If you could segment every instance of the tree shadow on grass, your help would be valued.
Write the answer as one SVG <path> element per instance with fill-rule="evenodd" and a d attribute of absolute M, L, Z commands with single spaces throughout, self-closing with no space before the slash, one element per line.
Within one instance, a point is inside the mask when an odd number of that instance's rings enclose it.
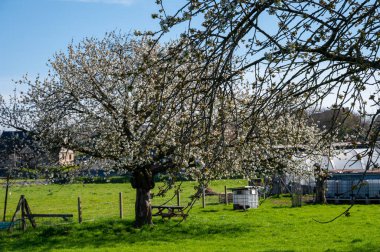
<path fill-rule="evenodd" d="M 190 239 L 195 240 L 201 240 L 208 236 L 223 234 L 224 235 L 230 235 L 234 233 L 248 232 L 249 228 L 240 226 L 236 224 L 221 224 L 203 225 L 187 223 L 182 223 L 179 226 L 177 221 L 158 221 L 156 226 L 148 227 L 144 227 L 140 229 L 136 229 L 132 228 L 133 224 L 131 221 L 105 221 L 100 223 L 87 223 L 80 225 L 70 225 L 51 227 L 40 227 L 35 230 L 29 230 L 25 233 L 17 232 L 0 236 L 0 243 L 5 246 L 0 251 L 49 251 L 55 249 L 107 248 L 114 247 L 114 245 L 122 243 L 126 245 L 135 243 L 158 242 L 171 242 L 176 243 L 180 240 Z"/>
<path fill-rule="evenodd" d="M 380 250 L 380 248 L 378 244 L 368 243 L 366 243 L 359 246 L 352 247 L 350 250 L 346 250 L 344 251 L 361 252 L 379 252 Z M 265 252 L 293 252 L 297 250 L 280 250 L 282 249 L 277 250 L 269 249 L 270 250 L 265 250 Z M 328 252 L 338 252 L 342 250 L 340 249 L 329 248 L 329 249 L 323 251 Z"/>
<path fill-rule="evenodd" d="M 365 243 L 355 246 L 354 245 L 351 249 L 352 252 L 379 252 L 380 250 L 380 241 L 378 241 L 377 244 L 371 243 Z"/>
<path fill-rule="evenodd" d="M 291 208 L 293 208 L 289 205 L 274 205 L 276 206 L 272 206 L 272 208 L 276 209 Z"/>
<path fill-rule="evenodd" d="M 213 213 L 218 212 L 220 211 L 215 209 L 211 209 L 207 210 L 209 209 L 205 209 L 200 211 L 205 212 Z"/>
<path fill-rule="evenodd" d="M 296 250 L 274 250 L 270 249 L 272 250 L 266 250 L 263 252 L 293 252 Z"/>

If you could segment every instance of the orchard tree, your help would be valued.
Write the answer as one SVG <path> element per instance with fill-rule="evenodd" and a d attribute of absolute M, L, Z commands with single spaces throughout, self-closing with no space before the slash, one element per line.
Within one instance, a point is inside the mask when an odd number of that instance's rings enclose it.
<path fill-rule="evenodd" d="M 69 45 L 67 53 L 58 52 L 50 62 L 51 70 L 47 78 L 33 80 L 25 79 L 19 82 L 28 86 L 28 91 L 15 99 L 9 104 L 3 101 L 1 115 L 2 125 L 29 132 L 49 146 L 60 146 L 80 152 L 97 160 L 101 160 L 106 169 L 114 169 L 132 173 L 132 185 L 136 190 L 135 225 L 139 226 L 152 223 L 150 200 L 150 191 L 154 186 L 153 176 L 158 173 L 178 169 L 183 162 L 185 148 L 179 145 L 187 140 L 180 123 L 188 119 L 187 114 L 192 108 L 185 107 L 186 97 L 179 98 L 171 84 L 181 75 L 173 76 L 184 68 L 179 61 L 162 64 L 157 64 L 158 59 L 162 59 L 169 52 L 169 47 L 154 47 L 147 37 L 136 39 L 128 35 L 123 35 L 112 32 L 103 39 L 88 38 L 78 45 Z"/>
<path fill-rule="evenodd" d="M 209 167 L 226 167 L 227 151 L 224 146 L 228 145 L 226 125 L 233 125 L 236 117 L 233 111 L 235 107 L 229 91 L 225 89 L 216 89 L 213 109 L 208 108 L 208 97 L 204 95 L 210 86 L 206 81 L 193 81 L 192 77 L 199 65 L 188 61 L 192 56 L 187 54 L 177 58 L 167 56 L 177 52 L 173 44 L 162 46 L 154 45 L 153 41 L 146 37 L 137 38 L 112 32 L 103 39 L 88 38 L 78 45 L 69 45 L 67 53 L 58 52 L 50 62 L 51 71 L 45 79 L 30 80 L 26 78 L 19 82 L 28 86 L 27 92 L 19 94 L 8 102 L 2 100 L 0 110 L 1 125 L 24 131 L 44 143 L 47 148 L 60 146 L 83 153 L 97 160 L 101 160 L 105 168 L 133 173 L 131 183 L 136 190 L 135 225 L 139 226 L 152 223 L 150 199 L 150 192 L 154 185 L 153 176 L 159 173 L 167 173 L 174 177 L 180 172 L 198 180 L 203 187 L 213 173 Z"/>
<path fill-rule="evenodd" d="M 151 16 L 160 20 L 161 29 L 160 38 L 174 26 L 185 22 L 186 27 L 181 35 L 183 43 L 179 46 L 180 50 L 190 50 L 196 49 L 203 52 L 206 68 L 208 64 L 214 65 L 212 78 L 215 82 L 214 88 L 224 85 L 231 78 L 244 72 L 246 77 L 250 82 L 252 92 L 256 94 L 251 103 L 252 115 L 254 119 L 267 105 L 275 104 L 280 108 L 288 105 L 290 100 L 297 98 L 298 103 L 293 106 L 298 109 L 319 109 L 328 98 L 331 108 L 341 113 L 344 108 L 358 113 L 364 118 L 371 117 L 371 123 L 364 140 L 370 141 L 372 148 L 378 137 L 379 129 L 374 122 L 376 117 L 380 112 L 379 82 L 378 78 L 380 66 L 380 0 L 362 0 L 358 1 L 348 0 L 255 0 L 251 1 L 239 0 L 187 0 L 177 12 L 171 13 L 165 6 L 166 0 L 159 0 L 160 12 Z"/>
<path fill-rule="evenodd" d="M 280 118 L 273 115 L 273 111 L 277 110 L 276 106 L 268 107 L 252 121 L 251 101 L 256 97 L 247 88 L 246 82 L 241 75 L 232 76 L 223 86 L 216 86 L 213 80 L 214 64 L 204 65 L 202 52 L 194 48 L 190 51 L 178 51 L 178 41 L 160 46 L 147 37 L 139 37 L 110 33 L 102 39 L 89 38 L 77 45 L 69 45 L 67 53 L 58 52 L 50 62 L 51 71 L 45 79 L 30 80 L 26 78 L 19 82 L 28 86 L 28 90 L 8 102 L 2 101 L 0 109 L 1 125 L 29 132 L 48 147 L 60 146 L 83 153 L 103 163 L 104 168 L 130 172 L 132 176 L 131 183 L 136 190 L 135 223 L 137 227 L 152 223 L 151 204 L 151 190 L 154 186 L 153 176 L 159 173 L 166 173 L 173 183 L 179 174 L 197 180 L 199 185 L 194 198 L 189 204 L 190 209 L 210 179 L 240 175 L 248 177 L 262 176 L 260 160 L 278 164 L 268 168 L 267 174 L 280 169 L 288 171 L 293 170 L 294 166 L 289 165 L 294 149 L 284 148 L 271 148 L 269 144 L 287 146 L 298 146 L 316 143 L 317 135 L 312 127 L 306 126 L 304 118 L 292 116 L 291 107 L 287 114 Z M 256 122 L 262 122 L 255 127 L 251 126 Z M 256 159 L 248 156 L 257 155 Z"/>

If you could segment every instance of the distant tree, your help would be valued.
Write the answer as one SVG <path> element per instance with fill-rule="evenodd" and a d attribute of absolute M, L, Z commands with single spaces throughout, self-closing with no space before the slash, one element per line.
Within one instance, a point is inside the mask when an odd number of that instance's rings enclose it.
<path fill-rule="evenodd" d="M 310 115 L 311 121 L 317 125 L 323 131 L 335 131 L 337 139 L 341 141 L 363 140 L 365 137 L 365 133 L 368 127 L 368 124 L 365 119 L 360 116 L 360 115 L 353 112 L 349 109 L 341 108 L 343 109 L 331 110 L 326 110 L 319 112 L 314 113 Z"/>
<path fill-rule="evenodd" d="M 5 177 L 6 179 L 5 186 L 4 209 L 2 221 L 6 220 L 9 187 L 11 186 L 13 179 L 42 177 L 43 174 L 46 174 L 45 169 L 47 164 L 50 167 L 57 164 L 58 152 L 50 151 L 45 149 L 27 133 L 22 131 L 0 131 L 0 177 Z"/>
<path fill-rule="evenodd" d="M 15 178 L 35 177 L 41 174 L 41 168 L 47 165 L 51 166 L 58 163 L 58 150 L 47 150 L 25 132 L 21 131 L 2 131 L 0 134 L 0 176 L 8 176 Z"/>

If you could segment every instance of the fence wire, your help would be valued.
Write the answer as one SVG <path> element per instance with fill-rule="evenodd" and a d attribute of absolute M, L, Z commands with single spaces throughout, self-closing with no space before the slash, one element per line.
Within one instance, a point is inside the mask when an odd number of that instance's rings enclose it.
<path fill-rule="evenodd" d="M 72 214 L 73 217 L 68 218 L 54 217 L 34 217 L 37 226 L 51 226 L 66 225 L 74 223 L 78 223 L 79 219 L 78 215 L 78 198 L 80 195 L 81 201 L 82 222 L 90 222 L 99 221 L 107 219 L 120 219 L 120 209 L 119 192 L 103 190 L 99 190 L 99 185 L 82 185 L 78 184 L 70 185 L 70 190 L 66 190 L 64 185 L 49 185 L 26 183 L 12 182 L 8 192 L 8 199 L 6 207 L 6 213 L 5 220 L 10 222 L 14 214 L 21 195 L 25 195 L 32 214 Z M 124 196 L 128 193 L 123 194 L 122 200 L 123 214 L 123 218 L 133 218 L 134 213 L 133 209 L 134 205 L 134 199 Z M 5 205 L 5 180 L 0 180 L 0 220 L 2 222 Z M 109 187 L 113 187 L 115 185 L 106 185 Z M 31 226 L 28 220 L 27 226 Z"/>

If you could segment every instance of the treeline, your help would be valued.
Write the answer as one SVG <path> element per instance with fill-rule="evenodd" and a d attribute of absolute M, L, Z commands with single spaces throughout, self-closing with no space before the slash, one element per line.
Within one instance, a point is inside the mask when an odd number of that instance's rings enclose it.
<path fill-rule="evenodd" d="M 378 125 L 380 122 L 380 118 L 378 117 L 373 121 L 364 116 L 358 114 L 349 109 L 345 108 L 341 108 L 339 109 L 325 109 L 318 112 L 309 113 L 310 124 L 315 124 L 322 131 L 329 132 L 329 133 L 333 132 L 338 141 L 366 141 L 368 137 L 368 131 L 371 127 L 371 124 Z"/>

